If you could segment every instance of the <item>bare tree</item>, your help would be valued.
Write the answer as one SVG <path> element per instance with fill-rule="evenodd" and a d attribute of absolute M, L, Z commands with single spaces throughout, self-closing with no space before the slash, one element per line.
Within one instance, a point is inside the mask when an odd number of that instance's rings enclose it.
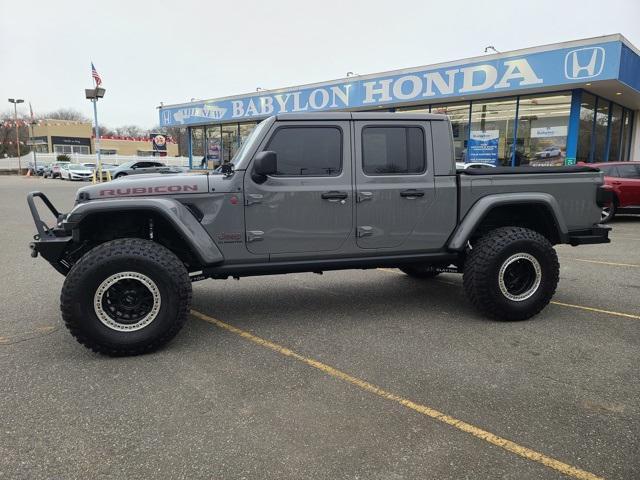
<path fill-rule="evenodd" d="M 18 149 L 16 142 L 16 125 L 14 119 L 13 112 L 0 113 L 0 157 L 17 157 Z M 30 152 L 31 148 L 27 144 L 29 137 L 29 128 L 28 123 L 23 119 L 18 119 L 18 126 L 19 138 L 21 143 L 20 148 L 20 154 L 24 155 Z"/>
<path fill-rule="evenodd" d="M 116 127 L 114 130 L 115 134 L 120 136 L 127 137 L 143 137 L 148 135 L 148 131 L 145 130 L 135 125 L 124 125 L 126 126 Z"/>
<path fill-rule="evenodd" d="M 76 110 L 67 108 L 62 108 L 43 115 L 43 118 L 50 119 L 66 120 L 73 121 L 90 122 L 90 119 L 80 112 Z"/>

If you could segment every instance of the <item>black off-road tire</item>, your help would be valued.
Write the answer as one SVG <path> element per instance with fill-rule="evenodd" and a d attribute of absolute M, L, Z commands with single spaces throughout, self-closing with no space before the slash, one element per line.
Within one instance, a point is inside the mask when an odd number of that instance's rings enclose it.
<path fill-rule="evenodd" d="M 115 240 L 99 245 L 84 255 L 70 270 L 64 282 L 61 294 L 61 313 L 66 326 L 77 341 L 95 352 L 112 356 L 138 355 L 154 351 L 168 342 L 179 332 L 188 317 L 192 293 L 192 287 L 187 269 L 177 256 L 160 244 L 144 239 L 131 238 Z M 125 275 L 125 272 L 142 275 L 152 282 L 152 288 L 148 288 L 157 312 L 149 323 L 134 331 L 121 331 L 122 323 L 114 322 L 115 327 L 108 326 L 98 315 L 98 307 L 94 306 L 101 284 L 118 274 Z M 102 318 L 109 321 L 110 316 L 102 312 Z"/>
<path fill-rule="evenodd" d="M 434 271 L 432 266 L 426 265 L 419 265 L 406 265 L 399 268 L 402 272 L 409 276 L 413 278 L 422 279 L 429 279 L 434 278 L 439 275 L 440 272 Z"/>
<path fill-rule="evenodd" d="M 467 256 L 464 269 L 463 284 L 467 296 L 476 309 L 485 315 L 496 320 L 509 321 L 525 320 L 536 315 L 549 303 L 555 292 L 559 278 L 559 265 L 557 255 L 551 243 L 542 235 L 532 230 L 519 227 L 502 227 L 488 233 L 477 241 Z M 515 295 L 504 285 L 500 286 L 501 268 L 518 255 L 532 256 L 538 263 L 540 276 L 535 269 L 535 262 L 525 259 L 511 262 L 524 262 L 526 268 L 530 268 L 533 274 L 531 287 L 520 294 L 523 298 L 515 301 L 506 295 Z M 539 277 L 539 285 L 534 289 L 535 283 Z M 524 298 L 531 290 L 530 297 Z M 502 288 L 508 290 L 505 295 Z"/>

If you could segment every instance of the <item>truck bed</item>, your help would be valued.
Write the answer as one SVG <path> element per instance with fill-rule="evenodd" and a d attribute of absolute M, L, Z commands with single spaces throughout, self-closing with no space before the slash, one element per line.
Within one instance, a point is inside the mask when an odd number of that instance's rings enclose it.
<path fill-rule="evenodd" d="M 569 230 L 578 229 L 596 223 L 600 217 L 600 209 L 594 200 L 599 186 L 603 183 L 603 173 L 597 169 L 586 166 L 568 166 L 564 167 L 502 167 L 465 170 L 457 173 L 459 192 L 459 219 L 463 219 L 475 203 L 483 197 L 507 193 L 540 193 L 552 196 L 556 202 Z"/>

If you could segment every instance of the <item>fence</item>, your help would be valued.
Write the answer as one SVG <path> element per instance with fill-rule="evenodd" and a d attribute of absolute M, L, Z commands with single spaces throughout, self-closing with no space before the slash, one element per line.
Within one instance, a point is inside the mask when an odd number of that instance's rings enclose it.
<path fill-rule="evenodd" d="M 119 165 L 126 162 L 133 161 L 158 161 L 170 166 L 188 166 L 189 162 L 188 157 L 160 157 L 140 156 L 106 155 L 102 154 L 101 158 L 102 164 L 112 164 Z M 96 154 L 81 154 L 73 153 L 68 155 L 70 159 L 71 163 L 97 163 L 97 158 Z M 38 165 L 47 165 L 57 161 L 58 153 L 37 153 L 36 158 Z M 17 170 L 19 164 L 17 156 L 9 158 L 0 158 L 0 170 Z M 26 169 L 33 161 L 33 153 L 28 154 L 20 157 L 21 168 Z"/>

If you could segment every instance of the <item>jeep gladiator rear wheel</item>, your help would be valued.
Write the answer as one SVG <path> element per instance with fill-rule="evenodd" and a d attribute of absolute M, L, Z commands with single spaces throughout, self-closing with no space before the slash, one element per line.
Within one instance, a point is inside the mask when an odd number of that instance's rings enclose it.
<path fill-rule="evenodd" d="M 472 304 L 483 314 L 494 319 L 508 321 L 525 320 L 539 313 L 550 301 L 555 292 L 559 277 L 559 265 L 556 252 L 550 242 L 542 235 L 532 230 L 518 227 L 503 227 L 489 232 L 479 240 L 469 253 L 465 263 L 463 282 L 465 291 Z"/>
<path fill-rule="evenodd" d="M 63 320 L 73 336 L 82 344 L 96 352 L 112 356 L 136 355 L 153 351 L 170 341 L 180 330 L 187 318 L 191 300 L 191 282 L 185 266 L 174 254 L 162 245 L 143 239 L 131 238 L 114 240 L 95 247 L 82 257 L 70 270 L 63 285 L 61 296 L 61 308 Z"/>

